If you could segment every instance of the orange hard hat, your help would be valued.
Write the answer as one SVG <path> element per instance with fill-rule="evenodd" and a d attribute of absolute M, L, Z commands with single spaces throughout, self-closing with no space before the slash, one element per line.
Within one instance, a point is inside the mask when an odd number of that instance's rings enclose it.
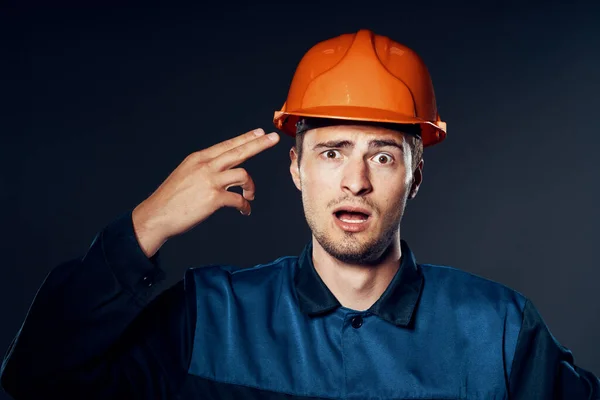
<path fill-rule="evenodd" d="M 424 62 L 413 50 L 384 36 L 377 35 L 368 30 L 361 30 L 354 34 L 346 34 L 317 43 L 304 55 L 295 72 L 287 98 L 281 110 L 275 112 L 273 122 L 278 129 L 291 136 L 296 135 L 296 125 L 302 117 L 326 118 L 399 124 L 419 124 L 424 147 L 438 143 L 446 137 L 446 123 L 441 121 L 438 114 L 432 82 Z"/>

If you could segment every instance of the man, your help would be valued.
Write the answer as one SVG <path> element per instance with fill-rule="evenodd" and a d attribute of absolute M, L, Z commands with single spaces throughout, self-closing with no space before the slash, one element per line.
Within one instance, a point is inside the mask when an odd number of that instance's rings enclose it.
<path fill-rule="evenodd" d="M 420 58 L 408 48 L 385 37 L 363 30 L 319 43 L 306 54 L 298 66 L 284 108 L 274 114 L 276 127 L 297 139 L 290 152 L 292 180 L 301 193 L 306 219 L 313 235 L 299 257 L 282 257 L 269 264 L 243 269 L 222 265 L 188 269 L 183 280 L 149 301 L 165 273 L 157 254 L 167 240 L 192 229 L 221 207 L 235 207 L 248 216 L 255 191 L 253 180 L 239 164 L 278 143 L 279 135 L 258 129 L 188 156 L 149 198 L 102 229 L 84 256 L 55 267 L 41 287 L 23 325 L 3 363 L 2 386 L 16 398 L 105 399 L 234 399 L 592 399 L 600 397 L 600 381 L 591 373 L 575 366 L 570 352 L 555 341 L 532 304 L 524 296 L 500 284 L 448 267 L 418 264 L 407 243 L 401 240 L 400 224 L 407 200 L 415 197 L 422 181 L 422 148 L 442 141 L 447 128 L 438 116 L 430 78 Z M 226 190 L 240 185 L 242 194 Z"/>

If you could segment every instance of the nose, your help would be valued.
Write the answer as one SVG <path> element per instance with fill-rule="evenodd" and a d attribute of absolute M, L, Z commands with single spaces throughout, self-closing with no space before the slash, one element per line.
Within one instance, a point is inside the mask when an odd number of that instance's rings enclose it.
<path fill-rule="evenodd" d="M 366 161 L 362 159 L 352 160 L 348 161 L 344 169 L 341 183 L 341 187 L 344 192 L 356 196 L 362 196 L 372 191 L 372 186 L 369 174 L 370 172 Z"/>

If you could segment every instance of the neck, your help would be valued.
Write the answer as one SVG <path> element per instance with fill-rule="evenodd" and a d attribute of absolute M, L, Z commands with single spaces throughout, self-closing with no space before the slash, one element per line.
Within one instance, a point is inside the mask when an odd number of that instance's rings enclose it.
<path fill-rule="evenodd" d="M 313 236 L 313 252 L 312 256 L 315 269 L 325 284 L 342 305 L 347 308 L 359 311 L 366 310 L 376 302 L 387 288 L 399 268 L 401 259 L 400 236 L 398 232 L 388 247 L 382 254 L 377 262 L 372 264 L 347 264 L 335 258 L 324 250 Z"/>

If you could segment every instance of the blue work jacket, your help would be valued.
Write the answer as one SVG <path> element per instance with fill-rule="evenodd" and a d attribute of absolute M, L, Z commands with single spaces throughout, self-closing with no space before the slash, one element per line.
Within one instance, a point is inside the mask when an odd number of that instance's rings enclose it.
<path fill-rule="evenodd" d="M 187 269 L 184 279 L 167 288 L 160 288 L 167 277 L 158 253 L 149 260 L 138 245 L 129 210 L 100 231 L 84 256 L 54 267 L 40 288 L 22 326 L 6 354 L 2 369 L 2 386 L 16 399 L 289 399 L 422 399 L 569 399 L 600 399 L 600 380 L 590 372 L 575 366 L 571 352 L 556 341 L 529 299 L 504 285 L 449 267 L 418 263 L 405 240 L 401 242 L 402 255 L 400 268 L 383 294 L 367 311 L 357 311 L 341 306 L 314 268 L 310 242 L 298 256 L 281 257 L 270 263 L 243 269 L 228 265 L 214 265 Z"/>

